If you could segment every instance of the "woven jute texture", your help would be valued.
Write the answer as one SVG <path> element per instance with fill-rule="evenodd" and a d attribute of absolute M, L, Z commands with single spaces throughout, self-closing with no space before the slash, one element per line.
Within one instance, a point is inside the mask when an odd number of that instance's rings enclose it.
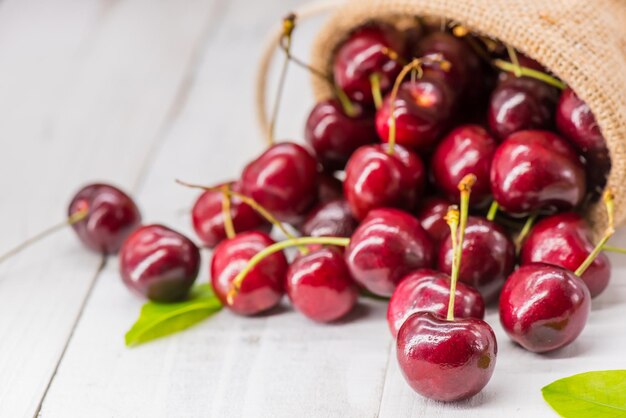
<path fill-rule="evenodd" d="M 586 101 L 594 113 L 601 130 L 608 143 L 612 164 L 608 185 L 615 193 L 615 219 L 618 226 L 626 222 L 626 0 L 349 0 L 337 8 L 318 34 L 313 45 L 311 64 L 316 68 L 325 69 L 330 73 L 334 50 L 353 29 L 366 22 L 376 20 L 394 20 L 401 17 L 412 16 L 443 17 L 462 24 L 477 33 L 501 40 L 538 61 L 573 88 L 582 100 Z M 606 213 L 603 204 L 596 204 L 587 209 L 587 216 L 597 234 L 601 234 L 606 226 Z M 314 93 L 319 100 L 333 95 L 327 84 L 313 76 Z"/>

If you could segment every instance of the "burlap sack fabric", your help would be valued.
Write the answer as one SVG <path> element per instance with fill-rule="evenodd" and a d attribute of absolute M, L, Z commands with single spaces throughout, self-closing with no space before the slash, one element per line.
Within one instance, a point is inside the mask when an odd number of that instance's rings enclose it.
<path fill-rule="evenodd" d="M 608 183 L 615 194 L 615 219 L 618 226 L 626 222 L 626 0 L 347 0 L 336 9 L 318 34 L 313 46 L 311 63 L 313 67 L 326 70 L 330 73 L 334 50 L 352 29 L 368 21 L 381 19 L 386 20 L 409 16 L 444 17 L 460 23 L 474 31 L 505 42 L 545 65 L 553 73 L 568 84 L 592 109 L 603 134 L 607 141 L 612 161 L 612 167 Z M 596 234 L 601 234 L 606 226 L 606 213 L 603 204 L 596 204 L 586 210 Z M 314 93 L 319 100 L 333 95 L 330 87 L 318 78 L 313 76 Z"/>

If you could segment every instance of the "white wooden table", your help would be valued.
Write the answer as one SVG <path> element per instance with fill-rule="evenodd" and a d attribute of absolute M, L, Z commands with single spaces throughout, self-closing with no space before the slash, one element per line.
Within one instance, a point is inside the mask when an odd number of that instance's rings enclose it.
<path fill-rule="evenodd" d="M 124 347 L 123 336 L 135 319 L 142 303 L 124 288 L 118 276 L 116 258 L 105 259 L 84 250 L 68 228 L 0 266 L 0 417 L 375 417 L 525 417 L 556 416 L 541 399 L 540 388 L 555 379 L 586 370 L 625 368 L 626 324 L 626 258 L 612 257 L 615 272 L 609 290 L 594 302 L 589 326 L 575 343 L 558 353 L 538 356 L 514 347 L 502 332 L 493 308 L 486 317 L 496 330 L 500 345 L 497 369 L 487 389 L 468 402 L 446 405 L 424 400 L 411 391 L 400 376 L 382 302 L 364 301 L 345 323 L 324 326 L 311 323 L 285 305 L 278 313 L 258 318 L 241 318 L 225 311 L 186 332 L 132 349 Z M 3 0 L 0 9 L 0 253 L 63 217 L 71 194 L 84 183 L 98 179 L 113 182 L 134 193 L 148 222 L 161 222 L 191 234 L 187 211 L 195 194 L 174 184 L 173 178 L 212 183 L 236 177 L 244 164 L 264 148 L 253 113 L 253 81 L 262 38 L 300 0 L 127 0 Z M 312 105 L 307 74 L 294 67 L 290 72 L 279 136 L 301 140 L 305 115 Z M 313 20 L 296 31 L 295 53 L 304 58 L 319 21 Z M 613 242 L 626 245 L 624 232 Z M 199 280 L 207 280 L 208 270 L 205 265 Z"/>

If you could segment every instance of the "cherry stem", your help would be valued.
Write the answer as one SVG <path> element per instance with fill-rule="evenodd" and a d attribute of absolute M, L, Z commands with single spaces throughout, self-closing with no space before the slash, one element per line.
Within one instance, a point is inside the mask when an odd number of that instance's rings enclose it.
<path fill-rule="evenodd" d="M 224 227 L 226 234 L 227 238 L 233 238 L 236 234 L 236 233 L 231 214 L 231 193 L 230 186 L 226 183 L 222 188 L 223 197 L 222 198 L 222 209 L 224 220 Z"/>
<path fill-rule="evenodd" d="M 232 305 L 234 299 L 240 290 L 243 282 L 247 274 L 258 264 L 267 257 L 275 253 L 290 247 L 315 244 L 341 246 L 345 247 L 350 243 L 350 238 L 334 237 L 300 237 L 278 242 L 271 245 L 265 248 L 256 254 L 249 260 L 247 265 L 243 268 L 233 280 L 231 289 L 227 295 L 227 302 Z"/>
<path fill-rule="evenodd" d="M 491 204 L 489 208 L 488 212 L 486 216 L 486 219 L 490 221 L 494 221 L 495 218 L 499 208 L 499 204 L 494 200 Z"/>
<path fill-rule="evenodd" d="M 524 76 L 537 79 L 555 87 L 562 90 L 566 88 L 566 84 L 556 78 L 549 75 L 540 71 L 535 70 L 527 67 L 520 66 L 504 60 L 499 59 L 495 59 L 493 62 L 496 67 L 504 71 L 511 72 L 517 75 L 518 70 L 521 76 Z"/>
<path fill-rule="evenodd" d="M 380 74 L 376 72 L 370 75 L 370 80 L 371 90 L 374 101 L 375 108 L 378 110 L 382 106 L 383 100 L 381 91 L 380 80 Z"/>
<path fill-rule="evenodd" d="M 622 254 L 626 254 L 626 248 L 617 247 L 609 245 L 604 245 L 602 248 L 603 251 L 618 253 Z"/>
<path fill-rule="evenodd" d="M 457 267 L 457 248 L 458 246 L 457 237 L 459 222 L 459 211 L 457 205 L 453 205 L 449 207 L 444 218 L 450 229 L 450 235 L 452 243 L 452 248 L 453 256 L 451 273 L 450 278 L 450 292 L 447 316 L 448 320 L 454 320 L 454 310 L 456 287 L 459 273 Z"/>
<path fill-rule="evenodd" d="M 576 270 L 574 274 L 581 277 L 587 269 L 593 262 L 598 255 L 603 249 L 604 246 L 615 232 L 614 223 L 614 198 L 611 190 L 607 189 L 604 193 L 603 198 L 607 212 L 608 223 L 607 228 L 602 238 L 593 250 Z"/>
<path fill-rule="evenodd" d="M 459 37 L 464 37 L 468 35 L 469 34 L 469 30 L 464 26 L 459 24 L 452 28 L 452 32 L 454 36 Z"/>
<path fill-rule="evenodd" d="M 538 216 L 537 214 L 533 214 L 528 217 L 521 230 L 515 241 L 515 246 L 518 253 L 519 253 L 521 247 L 525 239 L 529 233 L 536 220 Z"/>
<path fill-rule="evenodd" d="M 522 76 L 521 70 L 517 54 L 514 48 L 509 45 L 506 45 L 507 52 L 511 61 L 511 62 L 515 67 L 514 73 L 517 78 L 518 76 L 518 78 Z"/>
<path fill-rule="evenodd" d="M 344 91 L 337 86 L 333 86 L 336 96 L 340 103 L 346 115 L 351 118 L 356 116 L 358 112 L 357 108 L 351 101 Z"/>
<path fill-rule="evenodd" d="M 75 212 L 63 221 L 44 230 L 23 242 L 0 256 L 0 263 L 1 263 L 19 253 L 31 245 L 60 230 L 67 226 L 69 226 L 81 221 L 86 218 L 89 212 L 88 207 Z"/>

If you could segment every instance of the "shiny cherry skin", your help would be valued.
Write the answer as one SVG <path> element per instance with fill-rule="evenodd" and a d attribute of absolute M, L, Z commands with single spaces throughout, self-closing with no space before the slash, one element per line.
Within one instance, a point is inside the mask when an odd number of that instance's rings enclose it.
<path fill-rule="evenodd" d="M 191 211 L 193 228 L 200 239 L 207 247 L 213 248 L 227 237 L 224 225 L 224 215 L 223 206 L 224 194 L 218 190 L 209 190 L 203 192 L 197 199 Z M 252 208 L 235 196 L 230 197 L 230 214 L 235 231 L 239 233 L 251 230 L 259 230 L 267 232 L 271 229 L 271 225 Z M 241 186 L 239 182 L 230 182 L 230 190 L 241 193 Z"/>
<path fill-rule="evenodd" d="M 301 229 L 303 235 L 315 237 L 327 236 L 350 237 L 354 231 L 358 224 L 352 215 L 350 207 L 347 201 L 343 199 L 338 199 L 318 205 L 308 216 Z"/>
<path fill-rule="evenodd" d="M 361 106 L 355 105 L 357 114 L 353 116 L 346 115 L 340 103 L 335 99 L 328 99 L 315 105 L 308 117 L 305 128 L 305 140 L 314 151 L 318 160 L 326 171 L 342 170 L 353 152 L 361 146 L 376 143 L 378 139 L 375 130 L 374 115 L 364 111 Z"/>
<path fill-rule="evenodd" d="M 344 43 L 340 45 L 334 57 L 333 72 L 335 84 L 348 95 L 351 100 L 367 105 L 374 103 L 371 90 L 370 75 L 377 73 L 380 77 L 380 86 L 383 94 L 392 88 L 394 82 L 402 67 L 400 63 L 390 58 L 385 52 L 386 50 L 393 51 L 402 57 L 405 51 L 405 43 L 403 34 L 390 25 L 381 23 L 363 26 L 352 33 Z"/>
<path fill-rule="evenodd" d="M 434 246 L 427 234 L 420 225 L 416 218 L 407 213 L 396 209 L 384 208 L 371 211 L 355 231 L 345 252 L 345 259 L 352 276 L 356 282 L 374 294 L 381 296 L 391 296 L 400 280 L 413 270 L 431 267 L 434 261 Z"/>
<path fill-rule="evenodd" d="M 394 102 L 393 116 L 395 114 L 396 132 L 396 143 L 421 152 L 427 152 L 431 150 L 448 127 L 455 102 L 451 91 L 441 80 L 434 78 L 424 78 L 414 81 L 406 81 L 401 84 Z M 390 125 L 392 117 L 391 108 L 391 96 L 389 93 L 385 98 L 381 107 L 376 114 L 376 129 L 383 142 L 389 142 Z"/>
<path fill-rule="evenodd" d="M 278 220 L 289 223 L 296 223 L 301 221 L 306 212 L 315 204 L 317 194 L 318 182 L 317 162 L 312 154 L 304 147 L 295 143 L 283 142 L 271 146 L 255 160 L 247 165 L 243 172 L 241 180 L 244 194 L 248 195 L 274 215 Z"/>
<path fill-rule="evenodd" d="M 198 247 L 189 239 L 183 235 L 163 225 L 154 224 L 141 227 L 133 232 L 125 241 L 120 251 L 119 258 L 120 274 L 125 285 L 135 293 L 156 302 L 176 302 L 185 298 L 197 277 L 200 266 L 200 253 Z"/>
<path fill-rule="evenodd" d="M 266 233 L 255 231 L 240 233 L 233 238 L 222 241 L 214 250 L 210 268 L 211 274 L 211 283 L 216 294 L 223 304 L 235 313 L 242 315 L 255 315 L 271 309 L 279 303 L 284 293 L 284 282 L 288 267 L 287 260 L 282 252 L 275 253 L 267 257 L 257 264 L 246 276 L 237 295 L 233 299 L 232 304 L 228 302 L 227 296 L 232 287 L 232 281 L 246 266 L 252 257 L 265 248 L 275 243 Z"/>
<path fill-rule="evenodd" d="M 418 269 L 402 279 L 396 288 L 388 304 L 387 321 L 392 335 L 396 337 L 401 326 L 408 317 L 417 312 L 430 312 L 446 318 L 450 294 L 450 277 L 446 274 L 429 269 Z M 471 317 L 483 319 L 485 311 L 485 305 L 481 295 L 477 290 L 458 281 L 455 295 L 454 316 L 458 318 L 467 318 Z"/>
<path fill-rule="evenodd" d="M 556 107 L 558 99 L 558 90 L 542 81 L 526 77 L 510 77 L 500 82 L 492 94 L 489 105 L 488 116 L 489 127 L 491 131 L 498 139 L 502 140 L 515 132 L 533 129 L 547 129 L 553 126 Z"/>
<path fill-rule="evenodd" d="M 417 213 L 417 218 L 423 228 L 430 237 L 434 244 L 438 245 L 450 232 L 450 229 L 445 219 L 445 216 L 451 204 L 448 200 L 440 197 L 433 196 L 425 199 Z"/>
<path fill-rule="evenodd" d="M 497 342 L 493 330 L 485 321 L 475 318 L 461 318 L 449 321 L 439 315 L 428 312 L 419 312 L 409 317 L 400 328 L 396 343 L 398 363 L 405 379 L 414 391 L 425 397 L 439 401 L 450 402 L 465 399 L 476 395 L 487 385 L 494 371 L 497 353 Z"/>
<path fill-rule="evenodd" d="M 383 207 L 394 207 L 409 210 L 414 209 L 423 192 L 426 180 L 425 169 L 421 159 L 414 153 L 400 146 L 395 146 L 393 155 L 388 155 L 388 144 L 365 146 L 358 149 L 349 160 L 346 169 L 346 176 L 344 182 L 344 194 L 350 205 L 353 215 L 358 219 L 362 219 L 373 209 Z"/>
<path fill-rule="evenodd" d="M 286 280 L 286 291 L 294 307 L 310 319 L 317 322 L 331 322 L 341 318 L 351 311 L 356 303 L 358 294 L 357 288 L 351 277 L 344 260 L 342 251 L 335 247 L 322 247 L 304 255 L 299 255 L 289 267 Z"/>
<path fill-rule="evenodd" d="M 479 217 L 469 216 L 463 244 L 461 265 L 459 273 L 459 280 L 477 289 L 482 295 L 486 302 L 490 302 L 496 298 L 505 280 L 513 270 L 515 265 L 515 248 L 514 244 L 504 229 L 495 223 Z M 440 245 L 438 257 L 438 269 L 444 273 L 451 274 L 453 253 L 451 236 L 448 236 Z"/>
<path fill-rule="evenodd" d="M 538 262 L 555 265 L 572 271 L 576 270 L 593 250 L 595 246 L 593 242 L 591 230 L 583 218 L 575 213 L 569 212 L 550 216 L 540 221 L 534 226 L 524 242 L 520 254 L 520 264 L 522 265 Z M 611 274 L 611 267 L 609 259 L 604 253 L 600 253 L 582 275 L 581 278 L 588 288 L 592 298 L 603 292 L 606 288 L 609 282 Z"/>
<path fill-rule="evenodd" d="M 465 175 L 472 174 L 476 175 L 476 182 L 473 186 L 470 198 L 470 205 L 479 207 L 484 206 L 491 200 L 490 177 L 491 162 L 497 148 L 498 144 L 485 129 L 477 125 L 464 125 L 453 130 L 439 143 L 431 160 L 431 168 L 436 188 L 454 203 L 459 203 L 459 196 L 458 184 Z"/>
<path fill-rule="evenodd" d="M 529 351 L 540 353 L 552 351 L 563 347 L 575 340 L 582 331 L 587 321 L 591 306 L 589 290 L 582 280 L 570 271 L 556 266 L 540 263 L 533 263 L 522 266 L 507 279 L 500 298 L 499 312 L 502 326 L 511 339 Z"/>
<path fill-rule="evenodd" d="M 131 197 L 116 187 L 106 184 L 97 183 L 85 186 L 75 194 L 68 208 L 68 217 L 84 210 L 88 211 L 86 217 L 71 226 L 83 244 L 91 250 L 105 254 L 112 254 L 117 253 L 125 239 L 141 224 L 141 213 Z"/>
<path fill-rule="evenodd" d="M 586 193 L 586 175 L 580 157 L 569 143 L 557 135 L 547 131 L 531 131 L 518 132 L 510 136 L 498 147 L 492 161 L 490 177 L 493 196 L 502 210 L 514 215 L 525 215 L 531 212 L 552 212 L 556 210 L 569 210 L 581 203 Z"/>

